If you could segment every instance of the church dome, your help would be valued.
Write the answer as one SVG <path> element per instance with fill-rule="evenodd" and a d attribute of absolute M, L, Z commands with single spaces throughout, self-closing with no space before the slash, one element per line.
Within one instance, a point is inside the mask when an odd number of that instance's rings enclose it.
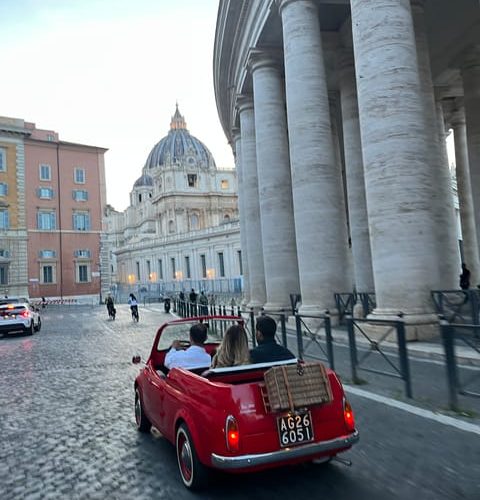
<path fill-rule="evenodd" d="M 184 117 L 180 114 L 177 103 L 175 113 L 172 118 L 168 135 L 161 139 L 150 152 L 145 165 L 145 169 L 160 167 L 169 164 L 177 164 L 198 165 L 207 168 L 215 168 L 215 163 L 212 155 L 206 146 L 198 139 L 189 133 L 186 127 L 186 123 Z"/>
<path fill-rule="evenodd" d="M 141 177 L 136 180 L 133 187 L 135 188 L 140 187 L 153 187 L 154 184 L 151 176 L 147 174 L 143 174 Z"/>

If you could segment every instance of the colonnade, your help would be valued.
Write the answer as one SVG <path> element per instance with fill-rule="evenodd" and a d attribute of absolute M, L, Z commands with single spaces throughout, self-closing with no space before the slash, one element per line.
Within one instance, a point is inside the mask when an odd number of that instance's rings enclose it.
<path fill-rule="evenodd" d="M 474 47 L 458 58 L 465 96 L 454 113 L 444 116 L 441 93 L 434 89 L 425 25 L 423 0 L 350 0 L 351 17 L 341 31 L 340 42 L 333 47 L 325 43 L 315 0 L 276 0 L 283 33 L 281 47 L 259 46 L 250 48 L 245 58 L 246 72 L 252 83 L 250 92 L 236 87 L 236 113 L 239 129 L 234 143 L 239 179 L 242 250 L 248 272 L 245 291 L 249 306 L 271 310 L 288 309 L 290 293 L 302 293 L 301 313 L 335 312 L 334 292 L 352 291 L 352 282 L 358 292 L 376 292 L 377 305 L 373 317 L 389 318 L 402 312 L 408 325 L 424 325 L 436 322 L 429 291 L 458 288 L 460 263 L 451 180 L 445 144 L 446 119 L 454 130 L 458 193 L 465 260 L 472 273 L 472 286 L 480 282 L 478 235 L 480 230 L 480 51 Z M 330 75 L 325 59 L 333 49 L 336 63 L 335 73 L 337 104 L 341 112 L 341 123 L 332 111 Z M 350 274 L 349 258 L 354 264 Z"/>

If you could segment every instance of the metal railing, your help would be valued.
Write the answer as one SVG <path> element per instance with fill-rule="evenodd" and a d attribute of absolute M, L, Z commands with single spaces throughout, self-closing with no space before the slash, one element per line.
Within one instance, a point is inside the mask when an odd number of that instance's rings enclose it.
<path fill-rule="evenodd" d="M 362 383 L 358 376 L 358 370 L 362 370 L 373 373 L 402 379 L 404 383 L 406 396 L 412 399 L 412 393 L 408 354 L 406 344 L 405 326 L 402 319 L 394 320 L 383 320 L 361 319 L 351 317 L 347 317 L 347 324 L 350 352 L 352 380 L 355 384 Z M 389 357 L 386 351 L 382 350 L 382 342 L 395 332 L 398 348 L 398 352 L 399 366 Z M 381 356 L 392 371 L 385 371 L 363 365 L 370 355 L 375 352 Z M 360 333 L 364 339 L 366 339 L 370 348 L 359 358 L 356 340 L 356 332 Z M 385 331 L 376 339 L 371 338 L 371 334 L 367 333 L 360 325 L 367 324 L 370 326 L 377 327 L 379 331 L 385 326 Z"/>
<path fill-rule="evenodd" d="M 461 342 L 474 351 L 480 354 L 480 343 L 478 339 L 480 338 L 480 325 L 453 324 L 443 319 L 440 322 L 440 326 L 445 355 L 447 374 L 447 378 L 450 408 L 454 410 L 458 410 L 458 394 L 474 397 L 480 397 L 480 393 L 469 388 L 473 383 L 480 380 L 480 370 L 475 370 L 468 378 L 460 376 L 455 352 L 457 343 Z"/>
<path fill-rule="evenodd" d="M 375 293 L 369 292 L 343 292 L 343 293 L 334 293 L 335 302 L 338 313 L 338 319 L 340 324 L 346 324 L 346 316 L 349 315 L 353 316 L 354 312 L 354 306 L 360 301 L 362 308 L 362 316 L 365 317 L 372 312 L 376 305 L 376 298 Z"/>
<path fill-rule="evenodd" d="M 470 289 L 468 290 L 436 290 L 431 292 L 431 296 L 437 313 L 443 317 L 449 323 L 461 324 L 480 325 L 480 290 L 476 289 Z"/>

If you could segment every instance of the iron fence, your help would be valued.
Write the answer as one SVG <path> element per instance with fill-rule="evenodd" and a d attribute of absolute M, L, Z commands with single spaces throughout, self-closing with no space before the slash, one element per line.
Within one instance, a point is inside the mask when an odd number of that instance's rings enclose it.
<path fill-rule="evenodd" d="M 402 379 L 404 383 L 406 396 L 412 399 L 412 394 L 411 381 L 404 323 L 402 319 L 394 320 L 385 320 L 363 319 L 354 318 L 350 316 L 347 320 L 348 337 L 349 341 L 352 381 L 356 384 L 361 383 L 358 374 L 358 370 L 362 370 L 373 373 Z M 382 343 L 392 334 L 396 335 L 398 350 L 399 367 L 388 355 L 386 351 L 382 350 Z M 373 352 L 378 353 L 385 361 L 392 371 L 386 371 L 366 366 L 365 363 Z M 361 334 L 363 338 L 367 340 L 370 349 L 365 352 L 361 358 L 359 358 L 356 340 L 356 332 Z M 375 339 L 361 327 L 362 323 L 381 330 L 384 328 L 384 332 Z"/>
<path fill-rule="evenodd" d="M 458 410 L 458 394 L 474 397 L 480 397 L 480 389 L 476 390 L 471 389 L 472 385 L 477 381 L 477 387 L 480 386 L 480 370 L 475 370 L 468 376 L 461 377 L 459 372 L 456 355 L 456 347 L 459 342 L 476 352 L 480 354 L 480 341 L 479 343 L 480 325 L 453 324 L 443 319 L 440 322 L 440 326 L 445 355 L 450 408 L 454 410 Z"/>

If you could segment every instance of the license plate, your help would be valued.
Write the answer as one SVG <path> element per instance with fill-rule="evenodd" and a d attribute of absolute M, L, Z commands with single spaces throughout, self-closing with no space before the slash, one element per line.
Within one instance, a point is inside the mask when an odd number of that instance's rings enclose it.
<path fill-rule="evenodd" d="M 312 441 L 314 440 L 312 421 L 310 411 L 303 412 L 297 412 L 277 417 L 277 423 L 280 445 L 282 447 L 294 446 L 297 445 Z"/>

